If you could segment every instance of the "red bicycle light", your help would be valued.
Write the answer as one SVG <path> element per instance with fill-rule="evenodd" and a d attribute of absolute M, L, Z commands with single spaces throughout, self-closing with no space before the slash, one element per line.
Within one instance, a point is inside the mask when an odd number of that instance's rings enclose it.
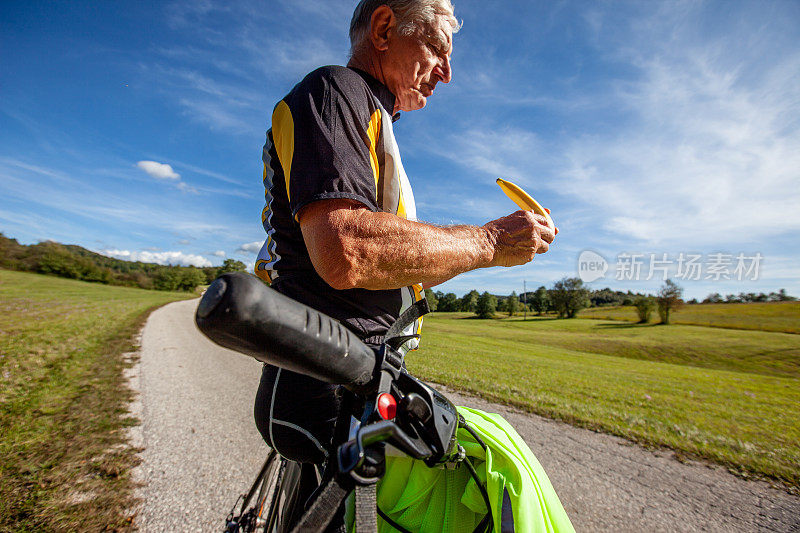
<path fill-rule="evenodd" d="M 397 410 L 397 403 L 394 397 L 391 394 L 383 393 L 379 395 L 377 403 L 377 408 L 380 415 L 384 420 L 390 420 L 395 418 Z"/>

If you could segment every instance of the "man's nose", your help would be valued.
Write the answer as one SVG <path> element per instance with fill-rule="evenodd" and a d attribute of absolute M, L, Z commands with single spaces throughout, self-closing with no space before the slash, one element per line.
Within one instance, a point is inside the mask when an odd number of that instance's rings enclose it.
<path fill-rule="evenodd" d="M 437 75 L 443 83 L 450 83 L 452 76 L 452 71 L 450 62 L 450 58 L 448 56 L 444 56 L 440 61 L 436 68 L 436 73 Z"/>

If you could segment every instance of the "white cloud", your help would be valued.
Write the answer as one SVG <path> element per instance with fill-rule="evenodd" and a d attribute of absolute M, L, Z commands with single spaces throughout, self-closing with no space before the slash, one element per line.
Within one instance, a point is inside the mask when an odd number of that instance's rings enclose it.
<path fill-rule="evenodd" d="M 242 244 L 237 251 L 254 254 L 259 252 L 263 244 L 263 241 L 254 241 L 254 242 Z"/>
<path fill-rule="evenodd" d="M 202 256 L 195 254 L 188 254 L 176 251 L 155 252 L 147 251 L 135 252 L 124 250 L 111 249 L 100 251 L 103 255 L 129 261 L 135 261 L 165 265 L 174 265 L 204 267 L 209 267 L 213 264 L 207 259 Z"/>
<path fill-rule="evenodd" d="M 560 173 L 559 188 L 606 214 L 600 220 L 606 230 L 648 243 L 682 243 L 699 246 L 751 243 L 800 229 L 800 212 L 796 207 L 800 199 L 800 128 L 800 87 L 795 83 L 800 74 L 800 54 L 763 53 L 754 58 L 730 53 L 737 48 L 736 36 L 724 36 L 715 41 L 680 46 L 675 42 L 623 52 L 642 75 L 637 81 L 619 85 L 610 100 L 633 117 L 631 123 L 617 133 L 584 135 L 571 141 L 566 148 L 567 159 Z M 680 43 L 693 43 L 698 37 L 678 22 L 674 37 Z M 769 64 L 762 58 L 778 56 Z"/>
<path fill-rule="evenodd" d="M 214 256 L 217 257 L 226 257 L 226 253 L 224 251 L 220 250 L 210 253 Z"/>
<path fill-rule="evenodd" d="M 152 177 L 157 179 L 176 180 L 180 180 L 180 175 L 174 171 L 171 165 L 160 163 L 153 161 L 144 160 L 137 163 L 137 167 L 141 169 Z"/>
<path fill-rule="evenodd" d="M 574 229 L 597 238 L 647 245 L 705 249 L 716 246 L 761 247 L 766 240 L 800 231 L 800 149 L 800 52 L 784 45 L 772 33 L 779 21 L 746 22 L 743 16 L 730 31 L 709 32 L 699 21 L 708 16 L 702 3 L 662 4 L 655 15 L 618 20 L 614 10 L 592 15 L 592 27 L 603 35 L 593 43 L 602 59 L 623 73 L 586 89 L 565 92 L 563 103 L 543 101 L 545 122 L 557 116 L 560 132 L 532 121 L 531 125 L 472 123 L 462 131 L 438 136 L 435 130 L 429 133 L 429 149 L 462 165 L 469 173 L 508 177 L 544 200 L 556 192 L 567 202 L 554 202 L 564 222 L 567 210 L 586 210 L 585 220 Z M 511 84 L 523 96 L 531 93 Z M 573 100 L 581 104 L 575 108 L 567 104 Z"/>

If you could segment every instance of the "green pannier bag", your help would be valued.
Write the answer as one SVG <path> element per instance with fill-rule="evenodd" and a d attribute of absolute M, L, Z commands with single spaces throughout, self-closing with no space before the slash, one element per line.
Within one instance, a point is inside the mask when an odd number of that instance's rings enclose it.
<path fill-rule="evenodd" d="M 494 523 L 491 531 L 523 533 L 532 532 L 574 532 L 573 527 L 543 468 L 520 436 L 501 416 L 459 406 L 458 411 L 481 438 L 488 448 L 487 453 L 467 430 L 460 428 L 457 434 L 458 441 L 475 467 L 479 478 L 488 491 Z M 439 467 L 429 468 L 423 462 L 404 456 L 386 455 L 386 475 L 378 483 L 377 494 L 378 509 L 393 521 L 411 532 L 450 533 L 472 533 L 488 512 L 482 494 L 465 465 L 461 464 L 454 468 Z M 397 531 L 390 524 L 379 518 L 378 532 L 387 533 Z"/>

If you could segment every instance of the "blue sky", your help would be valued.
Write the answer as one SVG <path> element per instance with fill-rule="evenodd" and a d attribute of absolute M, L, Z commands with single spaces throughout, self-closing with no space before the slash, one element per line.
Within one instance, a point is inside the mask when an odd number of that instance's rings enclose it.
<path fill-rule="evenodd" d="M 677 278 L 688 297 L 785 289 L 800 295 L 800 2 L 492 2 L 456 0 L 456 15 L 465 25 L 454 41 L 453 82 L 439 87 L 424 110 L 405 114 L 394 128 L 416 196 L 419 219 L 439 224 L 481 224 L 515 210 L 494 182 L 497 176 L 515 181 L 551 210 L 561 233 L 551 251 L 526 266 L 470 272 L 440 286 L 459 295 L 472 288 L 505 294 L 577 274 L 579 253 L 591 249 L 609 263 L 607 274 L 589 286 L 654 291 L 663 283 L 664 270 L 647 275 L 653 253 L 675 278 L 679 253 L 700 255 L 701 279 Z M 0 9 L 0 231 L 27 244 L 49 239 L 81 245 L 107 255 L 175 264 L 211 265 L 230 257 L 252 264 L 264 235 L 259 223 L 263 200 L 260 154 L 272 107 L 308 71 L 325 64 L 344 64 L 348 56 L 347 26 L 355 1 L 34 2 L 5 0 Z M 642 254 L 641 279 L 623 278 L 621 254 Z M 758 273 L 735 279 L 736 256 L 751 260 L 759 254 Z"/>

